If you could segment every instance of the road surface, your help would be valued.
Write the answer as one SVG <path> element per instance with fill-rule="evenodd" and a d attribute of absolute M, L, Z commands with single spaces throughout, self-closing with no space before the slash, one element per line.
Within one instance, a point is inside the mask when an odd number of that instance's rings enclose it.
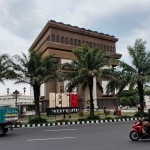
<path fill-rule="evenodd" d="M 3 136 L 0 136 L 0 150 L 55 150 L 140 150 L 140 149 L 144 150 L 148 150 L 150 147 L 150 140 L 141 140 L 137 142 L 132 142 L 129 138 L 129 132 L 131 128 L 131 124 L 135 122 L 134 121 L 132 122 L 120 122 L 106 123 L 92 124 L 76 125 L 60 126 L 46 127 L 26 128 L 22 128 L 14 129 L 14 131 L 9 131 L 7 135 Z"/>

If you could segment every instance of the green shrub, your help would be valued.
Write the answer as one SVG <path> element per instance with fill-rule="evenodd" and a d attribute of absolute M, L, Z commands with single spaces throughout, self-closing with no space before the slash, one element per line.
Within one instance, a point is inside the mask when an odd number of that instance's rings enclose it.
<path fill-rule="evenodd" d="M 88 120 L 100 120 L 100 117 L 97 115 L 93 115 L 95 116 L 89 116 L 85 119 Z"/>
<path fill-rule="evenodd" d="M 122 120 L 124 117 L 124 119 L 129 118 L 133 118 L 131 116 L 125 115 L 126 116 L 121 116 Z"/>
<path fill-rule="evenodd" d="M 142 112 L 136 112 L 134 115 L 134 117 L 148 117 L 149 115 L 149 114 L 145 112 L 141 113 Z"/>
<path fill-rule="evenodd" d="M 79 118 L 78 121 L 86 121 L 86 118 Z"/>
<path fill-rule="evenodd" d="M 108 120 L 113 119 L 113 118 L 108 116 L 106 117 L 104 118 Z"/>
<path fill-rule="evenodd" d="M 33 117 L 35 118 L 31 118 L 28 123 L 31 124 L 37 124 L 44 123 L 48 123 L 47 119 L 45 118 Z"/>
<path fill-rule="evenodd" d="M 145 112 L 142 114 L 142 117 L 149 117 L 149 114 Z"/>
<path fill-rule="evenodd" d="M 134 117 L 141 117 L 141 113 L 139 112 L 135 112 Z"/>
<path fill-rule="evenodd" d="M 56 122 L 69 122 L 69 120 L 65 119 L 59 119 L 61 120 L 56 120 Z"/>
<path fill-rule="evenodd" d="M 22 125 L 22 123 L 17 121 L 15 121 L 11 124 L 16 125 Z"/>

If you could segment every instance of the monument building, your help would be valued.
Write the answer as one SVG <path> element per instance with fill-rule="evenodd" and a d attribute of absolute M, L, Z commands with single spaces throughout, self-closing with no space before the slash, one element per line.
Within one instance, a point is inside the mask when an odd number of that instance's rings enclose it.
<path fill-rule="evenodd" d="M 53 20 L 49 20 L 45 26 L 39 34 L 29 49 L 33 49 L 38 52 L 44 52 L 46 56 L 47 55 L 52 54 L 58 59 L 58 64 L 62 64 L 66 62 L 71 62 L 71 60 L 75 59 L 75 57 L 72 52 L 73 48 L 80 48 L 84 44 L 88 44 L 91 49 L 96 47 L 97 48 L 101 50 L 106 50 L 112 57 L 116 59 L 120 59 L 122 55 L 116 52 L 116 43 L 118 40 L 115 36 L 107 34 L 96 32 L 98 31 L 93 31 L 89 29 L 81 28 L 77 26 L 73 26 L 69 24 L 65 24 L 61 22 L 57 22 Z M 102 108 L 104 104 L 105 105 L 109 107 L 113 107 L 114 106 L 116 102 L 116 98 L 113 92 L 106 96 L 106 86 L 108 82 L 109 81 L 105 79 L 101 79 L 101 83 L 104 92 L 102 93 L 97 89 L 96 85 L 96 81 L 94 80 L 93 94 L 94 102 L 94 107 L 97 108 Z M 61 82 L 55 81 L 51 82 L 48 82 L 44 84 L 43 88 L 44 94 L 41 96 L 44 96 L 43 101 L 48 102 L 49 100 L 49 93 L 60 93 L 65 92 L 65 87 L 68 82 L 68 81 Z M 78 96 L 85 108 L 89 106 L 89 94 L 88 89 L 84 91 L 82 90 L 80 86 L 74 92 L 78 93 Z M 113 63 L 110 67 L 114 67 L 118 64 Z M 58 72 L 62 70 L 58 67 Z M 47 105 L 44 104 L 45 108 Z"/>

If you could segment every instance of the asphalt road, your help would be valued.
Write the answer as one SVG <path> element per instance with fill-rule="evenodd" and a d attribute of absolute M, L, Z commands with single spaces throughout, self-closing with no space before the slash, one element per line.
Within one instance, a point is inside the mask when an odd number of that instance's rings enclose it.
<path fill-rule="evenodd" d="M 142 150 L 148 150 L 150 147 L 150 140 L 140 140 L 137 142 L 132 142 L 129 138 L 129 133 L 131 126 L 132 122 L 113 122 L 115 123 L 110 123 L 90 124 L 80 125 L 62 126 L 46 127 L 26 128 L 22 128 L 14 129 L 14 131 L 9 131 L 7 135 L 3 136 L 0 136 L 0 150 Z"/>

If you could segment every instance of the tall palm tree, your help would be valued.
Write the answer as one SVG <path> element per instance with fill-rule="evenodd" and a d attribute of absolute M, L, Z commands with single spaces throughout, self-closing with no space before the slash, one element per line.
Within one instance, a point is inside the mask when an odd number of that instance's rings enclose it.
<path fill-rule="evenodd" d="M 112 75 L 111 79 L 112 79 L 107 86 L 107 92 L 109 92 L 115 89 L 116 87 L 118 90 L 118 92 L 120 92 L 127 86 L 131 87 L 129 88 L 137 87 L 139 96 L 140 97 L 141 113 L 143 113 L 144 109 L 144 84 L 148 83 L 150 80 L 150 52 L 146 52 L 146 50 L 145 46 L 146 42 L 141 39 L 136 39 L 134 46 L 128 46 L 127 48 L 132 61 L 131 60 L 131 65 L 128 64 L 122 61 L 120 61 L 119 68 L 116 69 L 111 72 L 113 73 L 109 73 Z"/>
<path fill-rule="evenodd" d="M 17 78 L 17 74 L 15 72 L 12 67 L 12 60 L 10 59 L 8 54 L 4 54 L 0 55 L 0 81 L 3 85 L 4 84 L 4 80 L 9 80 L 7 79 L 13 80 Z"/>
<path fill-rule="evenodd" d="M 57 66 L 57 59 L 52 55 L 44 56 L 44 53 L 40 52 L 37 52 L 33 50 L 31 51 L 30 51 L 29 55 L 24 55 L 26 54 L 22 53 L 22 57 L 18 55 L 16 55 L 14 56 L 16 63 L 14 63 L 14 69 L 18 71 L 21 75 L 21 77 L 17 79 L 16 84 L 21 83 L 25 83 L 29 84 L 33 87 L 34 95 L 35 107 L 36 115 L 40 118 L 39 100 L 40 96 L 40 88 L 42 84 L 50 80 L 51 80 L 55 79 L 56 75 L 55 70 L 56 72 Z"/>
<path fill-rule="evenodd" d="M 62 65 L 62 69 L 65 69 L 70 71 L 67 73 L 65 73 L 64 80 L 69 80 L 69 82 L 67 85 L 67 86 L 69 90 L 70 91 L 78 85 L 80 84 L 81 85 L 83 90 L 85 90 L 85 88 L 87 88 L 89 89 L 90 99 L 90 116 L 94 116 L 94 112 L 93 95 L 93 79 L 96 78 L 96 82 L 97 86 L 102 93 L 103 91 L 103 89 L 98 79 L 100 77 L 103 75 L 103 69 L 100 69 L 106 65 L 109 65 L 110 56 L 104 51 L 101 51 L 95 48 L 94 49 L 90 49 L 87 45 L 85 45 L 81 48 L 83 49 L 75 49 L 74 48 L 73 53 L 76 57 L 76 60 L 74 60 L 70 63 L 66 63 Z"/>

